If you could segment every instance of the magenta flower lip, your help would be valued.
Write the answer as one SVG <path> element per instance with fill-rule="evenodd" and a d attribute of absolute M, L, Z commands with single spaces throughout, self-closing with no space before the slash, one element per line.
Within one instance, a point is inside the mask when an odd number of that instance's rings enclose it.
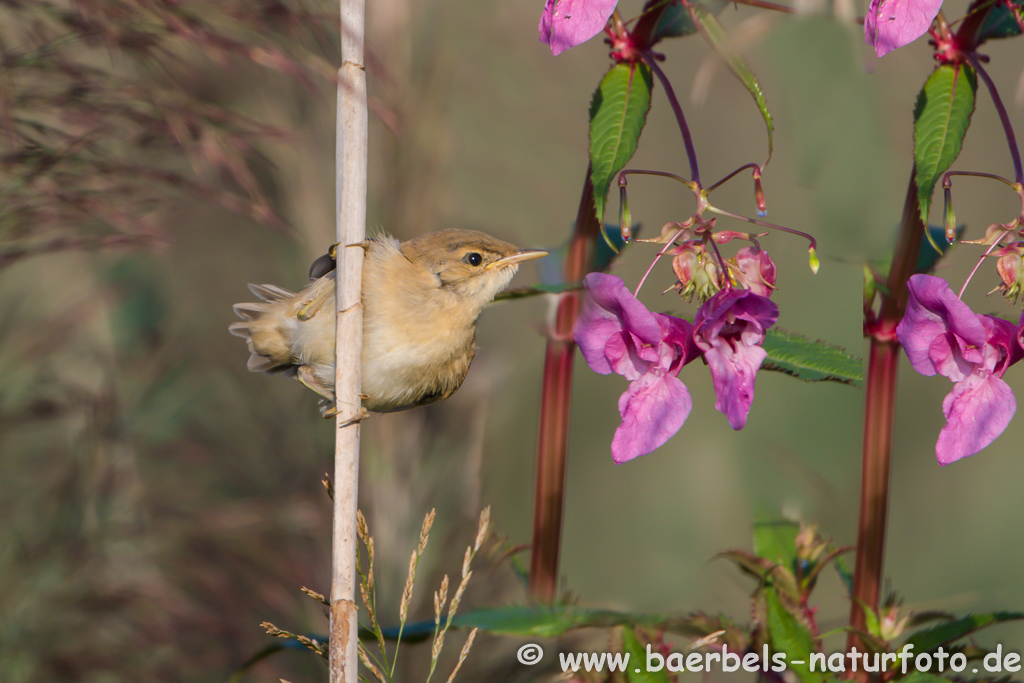
<path fill-rule="evenodd" d="M 682 367 L 702 354 L 710 367 L 717 396 L 715 407 L 726 415 L 734 429 L 743 428 L 753 399 L 755 375 L 767 353 L 760 347 L 766 330 L 777 320 L 778 309 L 772 301 L 749 290 L 726 289 L 713 296 L 698 310 L 696 326 L 670 315 L 652 313 L 630 293 L 619 277 L 593 272 L 584 279 L 586 297 L 573 334 L 588 365 L 599 374 L 617 373 L 631 382 L 617 403 L 622 420 L 612 441 L 612 456 L 619 464 L 656 450 L 680 429 L 693 409 L 689 391 L 677 376 Z"/>
<path fill-rule="evenodd" d="M 695 340 L 710 368 L 716 393 L 716 409 L 725 414 L 734 429 L 740 429 L 745 425 L 753 399 L 756 373 L 767 354 L 761 346 L 766 332 L 778 319 L 777 305 L 766 297 L 746 289 L 726 289 L 720 291 L 699 309 L 695 322 Z"/>
<path fill-rule="evenodd" d="M 693 407 L 689 391 L 676 375 L 683 366 L 700 355 L 693 341 L 691 324 L 679 318 L 651 312 L 629 292 L 620 278 L 600 273 L 591 273 L 584 280 L 587 295 L 574 330 L 574 337 L 588 365 L 599 374 L 619 373 L 632 383 L 618 401 L 622 422 L 613 439 L 612 452 L 614 462 L 621 463 L 651 452 L 662 445 L 681 428 Z"/>
<path fill-rule="evenodd" d="M 1011 389 L 1001 378 L 1006 369 L 1024 357 L 1019 326 L 993 316 L 976 314 L 954 294 L 945 280 L 934 276 L 918 274 L 910 278 L 908 285 L 910 295 L 906 313 L 897 328 L 897 336 L 915 370 L 926 376 L 940 374 L 956 384 L 942 403 L 947 425 L 941 431 L 936 447 L 936 455 L 940 464 L 945 465 L 975 454 L 987 446 L 1005 430 L 1016 410 L 1015 398 Z M 1019 325 L 1024 326 L 1024 316 Z"/>

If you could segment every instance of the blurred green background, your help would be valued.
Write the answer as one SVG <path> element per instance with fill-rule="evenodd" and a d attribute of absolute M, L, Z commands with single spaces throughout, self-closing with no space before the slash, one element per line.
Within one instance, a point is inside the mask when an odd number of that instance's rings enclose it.
<path fill-rule="evenodd" d="M 20 259 L 0 271 L 0 681 L 221 680 L 271 640 L 258 627 L 263 620 L 297 632 L 324 633 L 323 613 L 298 587 L 329 592 L 330 506 L 319 480 L 332 468 L 332 427 L 317 415 L 315 396 L 296 382 L 246 372 L 244 344 L 226 333 L 233 303 L 251 299 L 246 282 L 301 286 L 309 262 L 333 240 L 333 88 L 326 81 L 311 90 L 285 75 L 238 61 L 207 59 L 199 47 L 172 79 L 185 93 L 285 129 L 287 139 L 257 144 L 264 161 L 253 167 L 270 203 L 294 229 L 279 232 L 186 192 L 155 212 L 160 238 L 147 250 L 72 250 Z M 625 380 L 597 375 L 577 360 L 562 557 L 563 585 L 585 605 L 682 613 L 700 609 L 747 619 L 751 584 L 714 553 L 748 545 L 753 521 L 786 517 L 815 522 L 840 545 L 855 543 L 863 391 L 848 386 L 807 384 L 776 373 L 761 373 L 748 425 L 736 433 L 715 409 L 709 374 L 698 362 L 682 371 L 695 407 L 682 431 L 656 453 L 617 467 L 608 452 Z M 406 237 L 445 227 L 475 227 L 528 248 L 558 245 L 568 237 L 586 170 L 589 97 L 609 62 L 599 39 L 554 58 L 535 38 L 541 3 L 371 0 L 368 7 L 371 93 L 386 121 L 371 115 L 369 229 Z M 729 6 L 721 16 L 764 88 L 775 122 L 775 152 L 764 178 L 770 221 L 812 233 L 818 240 L 821 272 L 809 273 L 804 242 L 776 234 L 761 241 L 778 264 L 780 326 L 862 354 L 862 263 L 889 249 L 910 171 L 913 102 L 933 63 L 923 39 L 878 61 L 864 45 L 859 30 L 825 18 L 776 16 Z M 364 426 L 361 503 L 377 545 L 379 595 L 384 613 L 393 615 L 423 515 L 436 506 L 438 518 L 417 587 L 413 618 L 432 618 L 430 595 L 442 573 L 456 574 L 481 507 L 492 504 L 495 524 L 510 546 L 530 543 L 536 424 L 549 300 L 537 298 L 494 305 L 480 319 L 477 358 L 464 388 L 445 404 L 371 419 Z M 1023 420 L 1018 417 L 991 448 L 943 469 L 933 457 L 948 382 L 916 375 L 902 364 L 885 576 L 912 610 L 972 611 L 1022 608 Z M 748 95 L 697 38 L 664 42 L 665 68 L 685 109 L 706 182 L 767 154 L 763 124 Z M 988 95 L 982 91 L 957 169 L 1012 175 L 1002 131 Z M 682 143 L 662 91 L 658 88 L 633 167 L 687 173 Z M 997 183 L 960 178 L 955 185 L 958 217 L 973 238 L 1017 212 L 1013 194 Z M 691 197 L 667 180 L 636 178 L 630 185 L 630 208 L 649 234 L 692 213 Z M 1024 132 L 1024 97 L 1019 40 L 989 46 L 990 68 L 1019 134 Z M 471 654 L 463 680 L 500 680 L 543 675 L 509 666 L 508 645 L 485 637 Z M 475 574 L 467 604 L 492 605 L 525 599 L 507 564 Z M 318 680 L 325 669 L 307 653 L 286 653 L 254 667 L 247 681 Z M 640 297 L 653 309 L 692 315 L 693 308 L 662 292 L 675 280 L 667 266 L 655 270 Z M 832 575 L 817 591 L 823 631 L 844 625 L 849 606 Z M 976 310 L 1016 317 L 1017 311 L 983 294 L 998 283 L 993 268 L 982 268 L 966 297 Z M 754 209 L 750 184 L 738 179 L 714 194 L 714 204 L 751 216 Z M 939 272 L 958 287 L 975 262 L 977 247 L 955 248 Z M 613 271 L 636 283 L 657 248 L 636 243 Z M 90 59 L 160 79 L 162 71 L 83 45 Z M 1024 628 L 1010 625 L 979 640 L 1024 649 Z M 1 222 L 5 246 L 31 239 L 31 227 Z M 410 647 L 407 680 L 419 680 L 426 647 Z M 314 39 L 305 49 L 334 61 L 333 43 Z M 537 272 L 527 265 L 515 284 L 530 284 Z M 947 15 L 959 17 L 964 3 L 946 3 Z M 1018 371 L 1010 370 L 1009 385 L 1024 390 Z M 640 8 L 623 0 L 624 17 Z"/>

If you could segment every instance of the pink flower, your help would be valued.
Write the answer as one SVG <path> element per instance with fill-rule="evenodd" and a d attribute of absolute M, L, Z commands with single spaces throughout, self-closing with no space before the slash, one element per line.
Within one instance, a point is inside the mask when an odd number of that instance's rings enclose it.
<path fill-rule="evenodd" d="M 682 366 L 700 355 L 692 338 L 693 327 L 687 321 L 664 314 L 652 313 L 629 292 L 620 278 L 602 273 L 591 273 L 584 280 L 586 297 L 574 330 L 574 337 L 588 365 L 599 374 L 618 373 L 630 381 L 630 385 L 618 402 L 622 423 L 616 432 L 612 444 L 612 453 L 615 463 L 622 463 L 653 451 L 662 445 L 681 428 L 691 411 L 692 401 L 687 388 L 677 377 Z"/>
<path fill-rule="evenodd" d="M 753 398 L 756 373 L 767 354 L 761 346 L 767 329 L 775 323 L 778 317 L 778 309 L 775 303 L 766 297 L 745 289 L 723 289 L 706 302 L 698 311 L 695 322 L 694 338 L 710 368 L 716 393 L 716 409 L 725 414 L 734 429 L 741 429 L 745 424 Z"/>
<path fill-rule="evenodd" d="M 864 22 L 865 42 L 874 47 L 876 54 L 880 57 L 893 50 L 912 42 L 927 32 L 942 4 L 942 0 L 872 0 Z"/>
<path fill-rule="evenodd" d="M 936 453 L 939 463 L 945 465 L 978 452 L 988 445 L 1005 430 L 1016 410 L 1015 398 L 1011 389 L 1001 378 L 1006 369 L 1024 356 L 1016 327 L 1010 322 L 991 316 L 976 314 L 954 294 L 945 280 L 931 275 L 915 275 L 908 280 L 910 295 L 907 312 L 897 328 L 897 335 L 915 371 L 927 376 L 941 374 L 957 384 L 944 400 L 943 409 L 947 422 L 938 439 Z"/>
<path fill-rule="evenodd" d="M 550 46 L 553 54 L 557 55 L 566 50 L 587 41 L 603 31 L 617 4 L 617 0 L 546 0 L 538 28 L 540 35 L 540 41 Z"/>

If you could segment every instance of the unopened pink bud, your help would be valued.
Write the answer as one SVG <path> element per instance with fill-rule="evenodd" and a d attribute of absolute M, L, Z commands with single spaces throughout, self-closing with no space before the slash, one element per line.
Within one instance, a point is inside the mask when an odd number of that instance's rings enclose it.
<path fill-rule="evenodd" d="M 722 245 L 727 243 L 734 239 L 740 239 L 749 241 L 753 239 L 751 233 L 724 230 L 713 233 L 712 237 L 716 243 Z"/>
<path fill-rule="evenodd" d="M 1001 250 L 1002 254 L 997 260 L 996 266 L 1003 283 L 1000 287 L 1005 298 L 1009 301 L 1016 302 L 1024 290 L 1024 260 L 1021 253 L 1021 248 L 1013 245 L 1024 245 L 1018 242 Z"/>
<path fill-rule="evenodd" d="M 758 216 L 764 218 L 767 214 L 766 201 L 762 186 L 760 169 L 756 169 L 753 174 L 755 185 L 755 194 L 756 212 Z"/>
<path fill-rule="evenodd" d="M 739 284 L 759 295 L 769 297 L 775 288 L 776 272 L 776 267 L 766 251 L 753 246 L 749 246 L 739 250 L 733 259 L 740 274 L 736 279 Z"/>

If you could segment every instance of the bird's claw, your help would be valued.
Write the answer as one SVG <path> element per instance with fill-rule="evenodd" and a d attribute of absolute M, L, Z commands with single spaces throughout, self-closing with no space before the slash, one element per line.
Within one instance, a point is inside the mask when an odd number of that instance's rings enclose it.
<path fill-rule="evenodd" d="M 338 413 L 338 409 L 334 402 L 326 399 L 320 402 L 320 414 L 326 419 L 335 418 Z M 339 425 L 339 427 L 346 427 L 361 422 L 369 417 L 369 411 L 364 407 L 360 406 L 358 414 L 354 417 Z"/>

